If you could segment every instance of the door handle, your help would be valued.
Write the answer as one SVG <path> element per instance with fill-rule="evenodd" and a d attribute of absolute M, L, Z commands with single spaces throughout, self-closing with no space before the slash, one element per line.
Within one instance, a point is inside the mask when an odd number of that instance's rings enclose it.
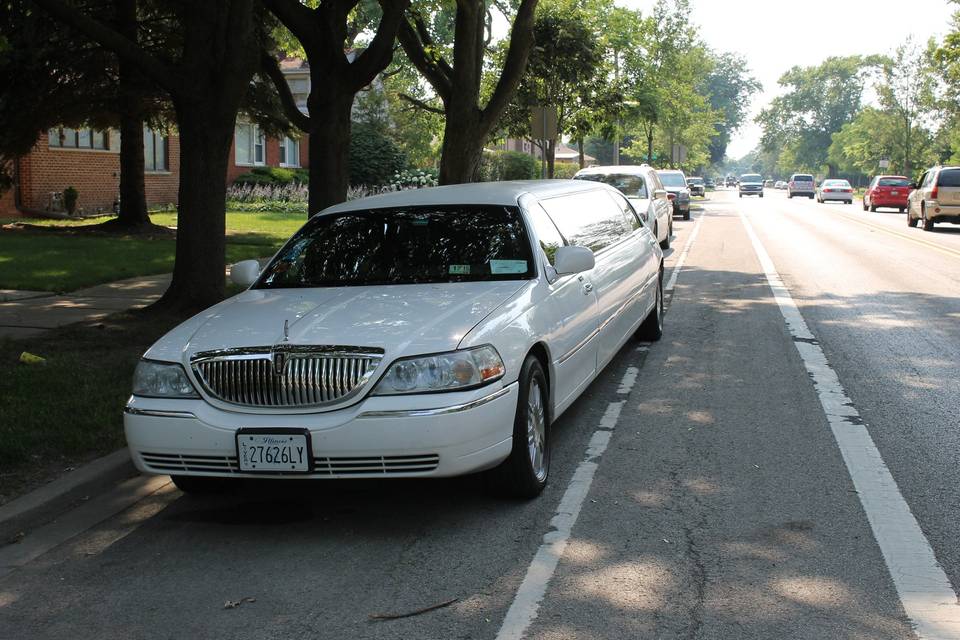
<path fill-rule="evenodd" d="M 585 295 L 588 294 L 593 291 L 594 286 L 589 282 L 584 282 L 583 285 L 583 292 Z"/>

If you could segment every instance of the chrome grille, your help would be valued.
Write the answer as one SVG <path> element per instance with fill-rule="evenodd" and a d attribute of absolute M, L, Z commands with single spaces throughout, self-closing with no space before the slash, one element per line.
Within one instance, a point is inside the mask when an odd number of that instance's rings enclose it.
<path fill-rule="evenodd" d="M 315 407 L 341 402 L 358 393 L 367 383 L 382 359 L 384 353 L 380 349 L 349 347 L 323 347 L 288 345 L 271 346 L 198 353 L 192 359 L 194 372 L 208 393 L 219 400 L 233 404 L 255 407 Z"/>
<path fill-rule="evenodd" d="M 439 466 L 439 454 L 418 454 L 401 456 L 325 457 L 314 457 L 314 469 L 310 476 L 322 476 L 387 475 L 431 472 Z M 211 456 L 141 452 L 141 459 L 151 470 L 169 474 L 184 473 L 212 473 L 220 475 L 240 473 L 236 456 Z"/>

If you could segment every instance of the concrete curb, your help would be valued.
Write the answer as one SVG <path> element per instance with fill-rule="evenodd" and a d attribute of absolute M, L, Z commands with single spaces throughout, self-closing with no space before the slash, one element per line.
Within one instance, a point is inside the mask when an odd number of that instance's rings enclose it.
<path fill-rule="evenodd" d="M 55 480 L 0 507 L 0 547 L 19 534 L 47 523 L 78 502 L 88 497 L 137 474 L 126 447 L 93 461 Z"/>

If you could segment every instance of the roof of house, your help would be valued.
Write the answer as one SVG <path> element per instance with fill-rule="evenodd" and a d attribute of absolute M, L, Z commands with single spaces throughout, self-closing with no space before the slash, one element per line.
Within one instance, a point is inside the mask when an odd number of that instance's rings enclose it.
<path fill-rule="evenodd" d="M 561 143 L 556 146 L 555 157 L 557 159 L 579 159 L 579 151 L 568 146 L 562 143 Z M 596 160 L 596 158 L 588 154 L 584 154 L 585 162 L 592 162 Z"/>
<path fill-rule="evenodd" d="M 614 189 L 600 183 L 569 180 L 533 180 L 529 181 L 509 181 L 474 183 L 399 191 L 360 199 L 332 206 L 323 211 L 329 213 L 377 208 L 435 205 L 449 205 L 458 204 L 515 206 L 522 195 L 529 194 L 539 198 L 546 198 L 571 193 L 594 190 L 599 188 Z"/>

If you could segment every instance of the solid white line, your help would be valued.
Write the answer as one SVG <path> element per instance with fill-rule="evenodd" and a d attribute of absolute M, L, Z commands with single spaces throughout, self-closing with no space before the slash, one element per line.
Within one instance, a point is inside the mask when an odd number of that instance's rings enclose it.
<path fill-rule="evenodd" d="M 692 245 L 698 234 L 706 213 L 702 213 L 697 217 L 697 221 L 681 252 L 675 265 L 672 270 L 667 283 L 664 288 L 664 292 L 669 292 L 674 289 L 679 273 L 683 266 Z"/>
<path fill-rule="evenodd" d="M 584 459 L 579 464 L 550 522 L 550 530 L 543 536 L 543 540 L 534 557 L 508 611 L 496 638 L 500 640 L 520 640 L 536 617 L 547 587 L 563 554 L 583 504 L 588 494 L 601 458 L 609 443 L 623 407 L 626 401 L 622 400 L 609 404 L 589 442 Z M 618 393 L 627 394 L 636 382 L 637 369 L 631 366 L 625 373 L 618 389 Z"/>
<path fill-rule="evenodd" d="M 920 639 L 960 640 L 960 606 L 953 588 L 924 535 L 857 411 L 804 320 L 797 306 L 746 216 L 741 211 L 740 216 L 799 353 L 813 382 L 821 404 L 891 576 L 904 609 Z"/>

